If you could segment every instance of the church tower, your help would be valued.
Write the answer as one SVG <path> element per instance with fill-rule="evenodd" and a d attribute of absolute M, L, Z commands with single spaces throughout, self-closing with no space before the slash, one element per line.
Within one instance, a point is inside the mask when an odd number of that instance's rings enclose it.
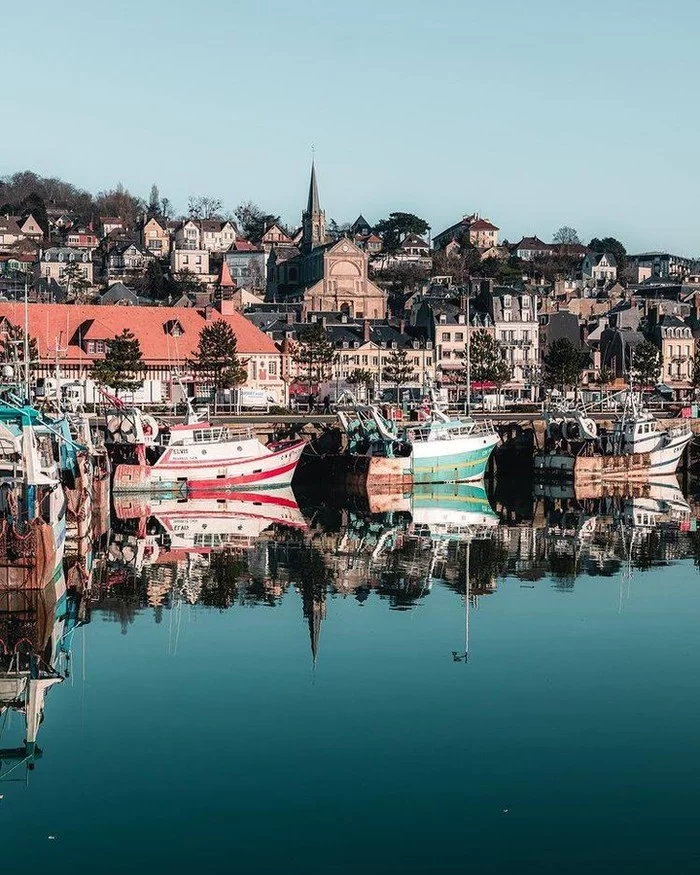
<path fill-rule="evenodd" d="M 325 212 L 320 207 L 314 161 L 312 165 L 307 208 L 302 214 L 302 240 L 301 249 L 303 253 L 308 253 L 314 248 L 326 243 L 326 235 Z"/>

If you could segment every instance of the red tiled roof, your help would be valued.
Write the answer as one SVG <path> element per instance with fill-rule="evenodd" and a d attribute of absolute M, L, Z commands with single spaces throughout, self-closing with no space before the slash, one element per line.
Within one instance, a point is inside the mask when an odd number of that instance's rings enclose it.
<path fill-rule="evenodd" d="M 470 230 L 499 230 L 497 226 L 486 220 L 482 219 L 477 219 L 470 224 Z"/>
<path fill-rule="evenodd" d="M 252 243 L 249 240 L 239 239 L 234 242 L 231 249 L 238 251 L 257 251 L 258 248 Z"/>
<path fill-rule="evenodd" d="M 222 288 L 235 288 L 236 284 L 232 278 L 226 260 L 223 259 L 218 285 Z"/>
<path fill-rule="evenodd" d="M 67 351 L 60 357 L 66 362 L 91 361 L 93 357 L 83 351 L 81 344 L 85 339 L 110 339 L 127 328 L 139 339 L 145 362 L 176 362 L 191 357 L 198 344 L 199 333 L 207 322 L 204 312 L 195 308 L 175 307 L 129 307 L 111 305 L 28 304 L 29 335 L 36 339 L 40 358 L 51 360 L 55 359 L 55 347 L 57 338 L 61 348 Z M 223 319 L 230 324 L 237 338 L 239 354 L 263 353 L 280 354 L 273 341 L 238 311 L 225 316 L 214 309 L 209 321 Z M 0 302 L 0 320 L 5 318 L 14 325 L 23 326 L 23 302 Z M 182 326 L 183 334 L 177 337 L 167 333 L 166 326 L 176 321 Z"/>

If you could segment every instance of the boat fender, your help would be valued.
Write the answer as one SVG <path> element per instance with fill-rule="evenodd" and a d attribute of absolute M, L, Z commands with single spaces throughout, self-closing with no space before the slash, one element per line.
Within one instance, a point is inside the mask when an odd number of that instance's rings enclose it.
<path fill-rule="evenodd" d="M 593 439 L 597 437 L 597 427 L 595 422 L 591 418 L 583 417 L 580 422 L 582 432 L 584 436 Z"/>
<path fill-rule="evenodd" d="M 107 427 L 109 432 L 113 434 L 119 431 L 121 422 L 121 417 L 117 416 L 110 416 L 107 421 Z"/>

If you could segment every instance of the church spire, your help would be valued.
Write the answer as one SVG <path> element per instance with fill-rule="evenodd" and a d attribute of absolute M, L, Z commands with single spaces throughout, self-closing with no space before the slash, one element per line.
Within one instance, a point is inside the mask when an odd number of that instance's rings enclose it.
<path fill-rule="evenodd" d="M 325 212 L 321 209 L 315 167 L 315 162 L 312 158 L 312 163 L 307 208 L 302 215 L 302 251 L 308 254 L 313 248 L 326 244 Z"/>
<path fill-rule="evenodd" d="M 309 193 L 307 207 L 307 213 L 311 214 L 320 212 L 320 208 L 317 183 L 315 169 L 315 162 L 312 158 L 312 162 Z"/>

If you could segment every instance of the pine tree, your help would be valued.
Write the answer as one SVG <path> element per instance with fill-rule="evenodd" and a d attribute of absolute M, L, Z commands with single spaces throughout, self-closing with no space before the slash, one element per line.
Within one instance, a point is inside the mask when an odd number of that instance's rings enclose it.
<path fill-rule="evenodd" d="M 508 363 L 503 357 L 501 346 L 494 336 L 483 328 L 470 335 L 470 377 L 472 384 L 494 383 L 500 389 L 504 383 L 508 382 L 512 376 L 512 369 Z M 466 382 L 466 363 L 459 375 L 461 381 Z M 481 406 L 486 406 L 484 398 Z M 467 389 L 471 394 L 471 386 Z M 464 355 L 466 358 L 466 348 Z"/>
<path fill-rule="evenodd" d="M 397 391 L 397 402 L 398 404 L 400 387 L 411 381 L 414 377 L 414 370 L 413 365 L 409 362 L 406 350 L 402 349 L 394 349 L 384 365 L 384 379 L 388 382 L 395 384 Z"/>
<path fill-rule="evenodd" d="M 194 356 L 188 363 L 195 379 L 202 384 L 212 388 L 215 394 L 218 390 L 232 388 L 245 382 L 247 378 L 247 369 L 240 363 L 237 350 L 237 338 L 230 325 L 222 318 L 204 327 L 200 332 L 198 346 Z"/>
<path fill-rule="evenodd" d="M 632 355 L 631 364 L 631 374 L 633 383 L 641 389 L 651 386 L 656 386 L 660 378 L 661 370 L 661 364 L 659 350 L 654 344 L 646 340 L 636 346 Z"/>
<path fill-rule="evenodd" d="M 92 377 L 99 385 L 111 388 L 117 396 L 121 390 L 134 392 L 143 385 L 145 367 L 139 341 L 130 330 L 124 329 L 122 333 L 107 341 L 105 358 L 94 363 L 91 371 Z"/>
<path fill-rule="evenodd" d="M 90 285 L 79 262 L 71 261 L 65 268 L 63 277 L 66 287 L 66 291 L 67 297 L 71 298 L 76 303 L 85 303 L 85 298 Z"/>
<path fill-rule="evenodd" d="M 158 216 L 161 211 L 161 204 L 158 187 L 154 182 L 150 192 L 148 207 L 148 216 Z"/>
<path fill-rule="evenodd" d="M 564 395 L 567 387 L 574 387 L 580 384 L 583 371 L 586 361 L 586 354 L 578 349 L 574 345 L 568 338 L 563 337 L 551 342 L 544 357 L 544 383 L 550 387 L 558 387 Z"/>
<path fill-rule="evenodd" d="M 292 357 L 298 368 L 298 373 L 309 389 L 313 386 L 323 382 L 331 377 L 332 373 L 331 366 L 336 360 L 336 355 L 334 347 L 327 337 L 323 326 L 319 322 L 308 325 L 299 332 L 299 341 Z"/>

